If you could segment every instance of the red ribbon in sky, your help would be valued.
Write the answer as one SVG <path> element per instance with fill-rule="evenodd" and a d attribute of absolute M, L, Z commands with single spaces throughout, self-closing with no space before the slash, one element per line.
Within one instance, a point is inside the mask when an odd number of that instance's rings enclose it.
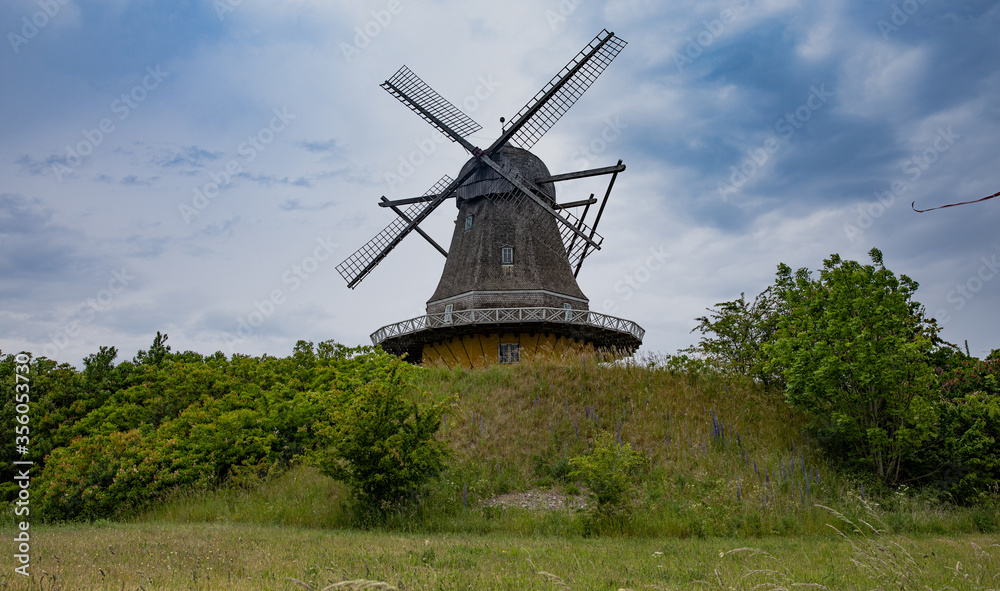
<path fill-rule="evenodd" d="M 951 207 L 962 205 L 975 203 L 983 201 L 994 198 L 1000 196 L 1000 191 L 990 196 L 975 200 L 945 205 L 921 210 L 914 208 L 915 201 L 911 203 L 911 208 L 915 211 L 919 213 L 923 213 L 929 211 Z"/>

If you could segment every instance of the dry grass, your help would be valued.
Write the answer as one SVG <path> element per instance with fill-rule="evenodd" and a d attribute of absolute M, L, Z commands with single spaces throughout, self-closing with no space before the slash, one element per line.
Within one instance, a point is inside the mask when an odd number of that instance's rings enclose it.
<path fill-rule="evenodd" d="M 583 362 L 570 365 L 533 363 L 476 370 L 421 369 L 416 372 L 417 388 L 456 400 L 441 430 L 455 452 L 450 468 L 431 487 L 421 504 L 392 517 L 386 525 L 398 531 L 571 536 L 599 534 L 686 538 L 714 536 L 826 535 L 830 515 L 815 504 L 835 506 L 851 519 L 865 516 L 866 503 L 859 485 L 832 469 L 803 431 L 804 419 L 789 409 L 780 395 L 753 384 L 716 376 L 696 376 L 639 366 L 600 366 Z M 261 524 L 329 528 L 350 527 L 351 517 L 341 504 L 347 491 L 309 467 L 300 467 L 258 489 L 182 493 L 146 518 L 158 521 Z M 617 434 L 648 458 L 642 486 L 633 493 L 634 519 L 609 524 L 590 522 L 573 510 L 538 512 L 486 507 L 481 502 L 507 493 L 543 490 L 576 494 L 580 489 L 567 479 L 570 458 L 587 452 L 590 439 L 602 429 Z M 880 507 L 896 533 L 929 533 L 990 531 L 990 516 L 937 507 L 921 500 L 892 495 L 893 507 Z"/>
<path fill-rule="evenodd" d="M 602 429 L 615 435 L 648 458 L 645 485 L 636 501 L 652 518 L 628 525 L 623 533 L 672 536 L 751 535 L 821 532 L 826 515 L 812 507 L 815 502 L 834 502 L 860 498 L 855 483 L 845 480 L 823 460 L 821 453 L 804 433 L 805 418 L 788 407 L 780 393 L 728 377 L 708 375 L 697 376 L 639 365 L 603 366 L 584 361 L 574 364 L 529 363 L 478 370 L 420 369 L 416 386 L 439 396 L 452 396 L 458 401 L 449 413 L 443 431 L 456 453 L 454 470 L 447 474 L 440 498 L 464 506 L 506 492 L 560 484 L 568 469 L 568 459 L 587 452 L 590 440 Z"/>

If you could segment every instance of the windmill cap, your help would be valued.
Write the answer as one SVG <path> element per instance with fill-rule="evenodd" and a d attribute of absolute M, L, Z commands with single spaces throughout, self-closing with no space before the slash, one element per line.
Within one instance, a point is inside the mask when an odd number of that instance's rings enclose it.
<path fill-rule="evenodd" d="M 457 191 L 456 206 L 461 207 L 463 201 L 493 195 L 508 194 L 516 189 L 513 185 L 488 166 L 483 164 L 478 158 L 470 158 L 462 168 L 458 178 L 475 169 L 473 173 Z M 507 145 L 495 152 L 492 157 L 501 166 L 516 173 L 528 183 L 533 184 L 535 180 L 551 176 L 549 170 L 541 159 L 527 150 Z M 550 182 L 541 185 L 544 199 L 551 205 L 555 204 L 555 184 Z"/>

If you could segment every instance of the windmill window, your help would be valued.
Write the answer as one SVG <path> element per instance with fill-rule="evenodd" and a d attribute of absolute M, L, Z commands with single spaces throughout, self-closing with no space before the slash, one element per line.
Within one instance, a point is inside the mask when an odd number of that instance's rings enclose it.
<path fill-rule="evenodd" d="M 471 230 L 473 226 L 474 214 L 467 214 L 465 220 L 465 224 L 464 231 L 467 232 Z"/>
<path fill-rule="evenodd" d="M 520 362 L 520 356 L 519 343 L 501 343 L 499 346 L 499 364 L 511 364 Z"/>
<path fill-rule="evenodd" d="M 502 248 L 502 264 L 507 265 L 513 265 L 513 247 L 506 246 Z"/>
<path fill-rule="evenodd" d="M 453 312 L 454 304 L 448 304 L 445 306 L 444 317 L 444 322 L 450 324 L 453 320 Z"/>
<path fill-rule="evenodd" d="M 572 321 L 572 305 L 569 303 L 564 303 L 563 308 L 565 311 L 564 317 L 565 321 Z"/>

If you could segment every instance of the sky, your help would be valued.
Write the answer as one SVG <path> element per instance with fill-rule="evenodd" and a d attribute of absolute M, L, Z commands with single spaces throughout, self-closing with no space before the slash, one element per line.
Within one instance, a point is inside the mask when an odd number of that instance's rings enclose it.
<path fill-rule="evenodd" d="M 484 127 L 469 139 L 484 148 L 500 133 L 500 117 L 510 118 L 603 28 L 629 44 L 573 108 L 532 149 L 555 174 L 625 162 L 600 225 L 604 247 L 585 261 L 578 280 L 593 310 L 632 320 L 647 330 L 641 352 L 667 355 L 698 342 L 694 319 L 718 302 L 756 295 L 773 282 L 778 263 L 817 270 L 832 253 L 865 263 L 873 246 L 883 251 L 886 268 L 919 282 L 916 298 L 943 327 L 942 337 L 981 357 L 1000 345 L 1000 199 L 923 213 L 914 210 L 985 197 L 1000 190 L 1000 1 L 742 0 L 656 2 L 649 0 L 373 1 L 267 0 L 5 0 L 0 9 L 0 352 L 26 351 L 76 365 L 103 346 L 114 346 L 128 360 L 162 331 L 175 351 L 287 356 L 298 340 L 370 344 L 370 334 L 385 325 L 421 315 L 439 280 L 445 258 L 413 233 L 353 291 L 334 268 L 393 219 L 377 201 L 422 195 L 444 174 L 454 177 L 468 156 L 378 86 L 404 64 Z M 563 203 L 603 194 L 608 177 L 560 183 L 557 198 Z M 447 246 L 457 211 L 449 200 L 421 226 Z"/>

